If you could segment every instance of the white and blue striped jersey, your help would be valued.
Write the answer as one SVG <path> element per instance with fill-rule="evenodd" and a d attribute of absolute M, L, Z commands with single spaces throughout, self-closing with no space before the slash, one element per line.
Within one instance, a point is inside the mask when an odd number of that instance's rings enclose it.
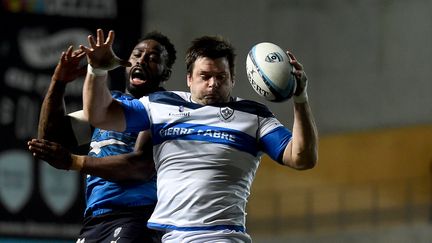
<path fill-rule="evenodd" d="M 150 129 L 152 134 L 154 158 L 157 171 L 157 192 L 158 200 L 156 208 L 148 223 L 149 228 L 175 230 L 210 230 L 229 229 L 239 231 L 245 231 L 245 210 L 251 187 L 262 153 L 267 153 L 273 160 L 281 162 L 284 150 L 293 134 L 279 122 L 265 106 L 256 102 L 235 98 L 230 102 L 205 106 L 191 102 L 190 92 L 158 92 L 137 100 L 121 100 L 124 109 L 128 132 L 135 132 Z"/>
<path fill-rule="evenodd" d="M 144 182 L 112 182 L 96 176 L 88 175 L 86 179 L 86 205 L 85 216 L 97 216 L 119 211 L 127 212 L 129 208 L 152 205 L 156 205 L 156 179 L 155 177 L 148 181 Z M 122 133 L 113 131 L 109 131 L 96 128 L 93 133 L 90 148 L 89 156 L 96 157 L 104 157 L 114 155 L 129 153 L 133 151 L 138 134 L 137 132 L 127 133 Z M 112 92 L 113 98 L 120 100 L 131 100 L 133 97 L 117 91 Z"/>

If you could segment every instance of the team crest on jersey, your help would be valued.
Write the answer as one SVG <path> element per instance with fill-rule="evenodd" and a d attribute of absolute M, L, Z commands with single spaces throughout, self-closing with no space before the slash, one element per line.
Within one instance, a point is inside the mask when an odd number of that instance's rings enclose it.
<path fill-rule="evenodd" d="M 222 107 L 224 108 L 220 108 L 219 117 L 220 117 L 222 121 L 224 121 L 228 122 L 234 119 L 234 110 L 232 108 L 228 107 Z"/>

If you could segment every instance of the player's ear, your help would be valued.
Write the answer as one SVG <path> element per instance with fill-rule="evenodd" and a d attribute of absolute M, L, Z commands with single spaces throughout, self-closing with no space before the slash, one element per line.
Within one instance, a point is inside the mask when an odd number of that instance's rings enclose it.
<path fill-rule="evenodd" d="M 162 74 L 162 79 L 163 81 L 167 81 L 170 77 L 172 73 L 171 69 L 165 69 Z"/>
<path fill-rule="evenodd" d="M 191 79 L 191 74 L 189 73 L 187 73 L 187 86 L 190 87 Z"/>
<path fill-rule="evenodd" d="M 231 77 L 232 81 L 232 85 L 234 88 L 236 81 L 234 78 L 235 77 Z"/>

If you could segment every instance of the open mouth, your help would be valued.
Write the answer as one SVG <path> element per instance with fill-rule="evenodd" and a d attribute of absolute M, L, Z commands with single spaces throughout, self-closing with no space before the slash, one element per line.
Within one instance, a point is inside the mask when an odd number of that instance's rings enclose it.
<path fill-rule="evenodd" d="M 140 67 L 136 67 L 131 70 L 130 78 L 130 82 L 134 85 L 139 85 L 144 83 L 147 82 L 147 76 L 145 71 Z"/>

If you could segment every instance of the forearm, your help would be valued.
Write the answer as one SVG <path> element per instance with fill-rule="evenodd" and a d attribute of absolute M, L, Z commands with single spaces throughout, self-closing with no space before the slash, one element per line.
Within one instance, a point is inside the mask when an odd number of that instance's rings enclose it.
<path fill-rule="evenodd" d="M 123 113 L 122 109 L 119 103 L 113 99 L 107 85 L 107 72 L 102 70 L 89 70 L 87 73 L 83 88 L 83 107 L 84 113 L 90 123 L 95 127 L 96 127 L 108 130 L 123 131 L 124 129 L 124 124 L 122 119 Z"/>
<path fill-rule="evenodd" d="M 112 98 L 106 83 L 107 81 L 107 71 L 100 71 L 103 73 L 96 73 L 94 69 L 93 70 L 89 64 L 88 72 L 87 72 L 83 87 L 83 108 L 85 116 L 86 116 L 91 124 L 96 123 L 103 119 L 106 113 Z"/>
<path fill-rule="evenodd" d="M 39 118 L 38 131 L 38 138 L 46 139 L 58 142 L 68 146 L 74 145 L 73 141 L 75 140 L 72 129 L 70 125 L 69 121 L 65 115 L 64 96 L 66 86 L 63 82 L 53 79 L 51 81 L 48 91 L 44 99 L 42 104 Z"/>
<path fill-rule="evenodd" d="M 52 138 L 55 133 L 55 128 L 60 122 L 65 112 L 63 98 L 65 90 L 65 85 L 53 79 L 51 82 L 42 104 L 40 112 L 38 128 L 38 138 L 49 139 L 53 140 Z"/>
<path fill-rule="evenodd" d="M 71 169 L 80 171 L 83 173 L 100 177 L 112 181 L 124 181 L 137 180 L 142 181 L 149 180 L 155 174 L 154 163 L 151 158 L 145 158 L 143 152 L 132 152 L 132 153 L 113 156 L 98 158 L 87 156 L 82 156 L 72 155 L 72 164 Z"/>
<path fill-rule="evenodd" d="M 297 169 L 308 169 L 314 167 L 317 161 L 318 155 L 318 135 L 316 126 L 308 101 L 303 103 L 294 103 L 294 116 L 293 135 L 290 144 L 286 149 L 284 155 L 284 162 L 285 164 Z"/>

